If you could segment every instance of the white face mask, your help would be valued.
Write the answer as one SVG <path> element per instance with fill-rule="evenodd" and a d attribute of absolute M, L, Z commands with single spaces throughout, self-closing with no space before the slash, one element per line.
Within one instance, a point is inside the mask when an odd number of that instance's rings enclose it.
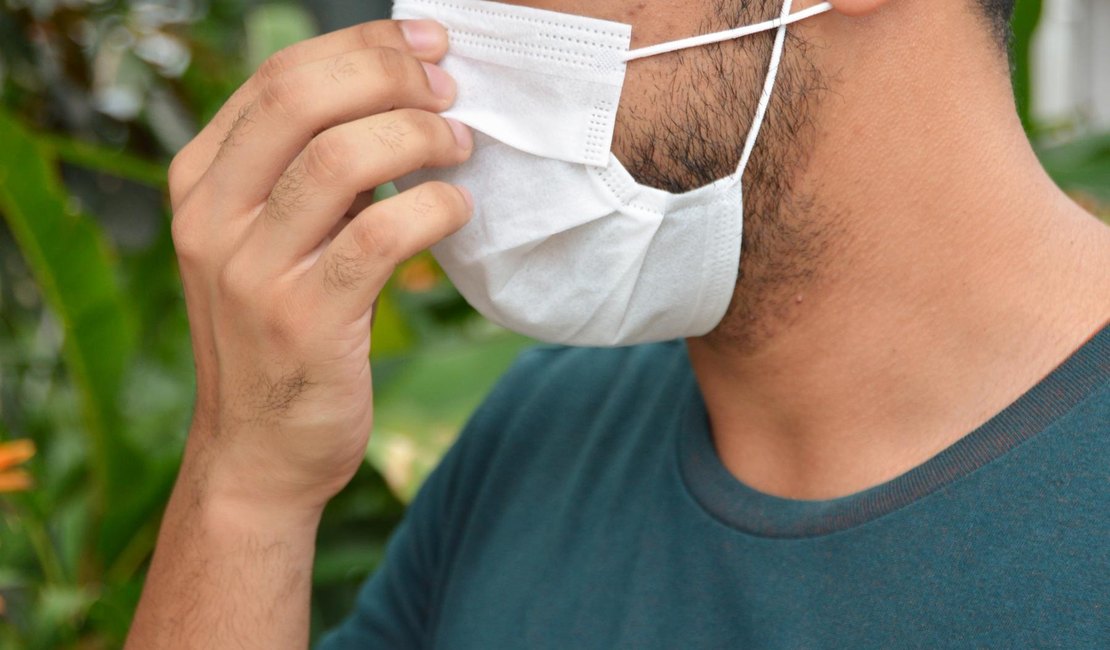
<path fill-rule="evenodd" d="M 475 212 L 469 224 L 431 249 L 462 295 L 481 313 L 497 324 L 543 341 L 581 345 L 622 345 L 706 334 L 721 320 L 731 299 L 737 275 L 742 227 L 742 194 L 740 181 L 764 117 L 783 49 L 786 24 L 831 9 L 827 2 L 791 15 L 787 0 L 778 20 L 630 51 L 631 25 L 483 0 L 396 0 L 392 17 L 435 19 L 449 30 L 449 50 L 440 65 L 458 82 L 455 106 L 444 113 L 475 129 L 475 148 L 470 160 L 455 168 L 418 171 L 396 182 L 401 191 L 433 178 L 468 187 L 475 199 Z M 739 165 L 732 175 L 686 193 L 675 194 L 636 183 L 610 150 L 627 61 L 777 28 L 768 74 Z"/>

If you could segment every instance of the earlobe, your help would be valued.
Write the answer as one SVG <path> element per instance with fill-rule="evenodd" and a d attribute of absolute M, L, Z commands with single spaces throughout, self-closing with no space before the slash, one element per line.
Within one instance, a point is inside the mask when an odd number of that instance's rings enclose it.
<path fill-rule="evenodd" d="M 829 0 L 833 6 L 834 11 L 843 15 L 850 16 L 860 16 L 872 13 L 886 4 L 887 0 Z"/>

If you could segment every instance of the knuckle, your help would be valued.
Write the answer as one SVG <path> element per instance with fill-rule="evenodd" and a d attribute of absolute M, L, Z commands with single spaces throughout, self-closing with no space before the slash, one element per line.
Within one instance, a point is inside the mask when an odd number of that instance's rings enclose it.
<path fill-rule="evenodd" d="M 383 220 L 367 219 L 357 219 L 348 227 L 353 229 L 352 238 L 359 251 L 366 257 L 386 260 L 392 263 L 399 262 L 396 258 L 399 240 L 398 233 Z"/>
<path fill-rule="evenodd" d="M 421 62 L 414 57 L 404 53 L 400 53 L 400 59 L 399 72 L 403 74 L 405 84 L 408 89 L 418 91 L 426 94 L 431 92 L 428 76 Z"/>
<path fill-rule="evenodd" d="M 361 24 L 356 33 L 363 50 L 381 47 L 381 43 L 391 41 L 400 43 L 405 41 L 398 22 L 390 20 L 378 20 Z"/>
<path fill-rule="evenodd" d="M 253 103 L 245 103 L 239 107 L 236 116 L 220 141 L 217 158 L 225 153 L 227 149 L 238 144 L 241 135 L 248 130 L 253 121 L 252 117 L 255 107 Z"/>
<path fill-rule="evenodd" d="M 336 83 L 343 83 L 349 79 L 355 78 L 363 74 L 361 62 L 357 56 L 352 56 L 349 54 L 341 54 L 327 60 L 324 66 L 324 69 L 330 79 Z"/>
<path fill-rule="evenodd" d="M 403 66 L 404 55 L 399 51 L 390 47 L 375 46 L 366 51 L 370 56 L 375 66 L 379 68 L 381 72 L 386 73 L 395 72 Z"/>
<path fill-rule="evenodd" d="M 414 203 L 416 211 L 421 214 L 426 214 L 436 211 L 452 214 L 465 211 L 465 204 L 458 190 L 451 184 L 440 181 L 429 181 L 420 187 L 420 191 Z"/>
<path fill-rule="evenodd" d="M 205 249 L 202 240 L 200 231 L 186 206 L 182 206 L 174 215 L 171 224 L 171 236 L 176 254 L 181 261 L 191 262 L 197 260 Z"/>
<path fill-rule="evenodd" d="M 368 51 L 371 59 L 371 64 L 377 77 L 390 85 L 402 84 L 408 75 L 406 70 L 411 70 L 406 64 L 406 56 L 399 51 L 389 47 L 377 47 Z"/>
<path fill-rule="evenodd" d="M 314 138 L 306 148 L 304 154 L 304 171 L 320 184 L 331 185 L 340 182 L 351 174 L 352 159 L 350 146 L 345 138 L 340 137 L 333 131 L 327 131 Z"/>
<path fill-rule="evenodd" d="M 263 88 L 259 97 L 259 106 L 265 111 L 278 117 L 294 121 L 305 109 L 305 98 L 300 84 L 296 83 L 290 74 L 281 74 L 270 80 Z"/>
<path fill-rule="evenodd" d="M 192 161 L 188 154 L 189 150 L 188 145 L 175 155 L 171 161 L 167 173 L 167 179 L 172 197 L 180 197 L 185 193 L 185 189 L 186 178 L 189 170 L 192 165 Z"/>
<path fill-rule="evenodd" d="M 362 23 L 356 28 L 355 34 L 362 49 L 369 49 L 378 46 L 378 33 L 381 28 L 378 26 L 377 21 Z"/>
<path fill-rule="evenodd" d="M 267 305 L 270 299 L 265 296 L 266 292 L 256 279 L 257 270 L 240 256 L 232 256 L 216 273 L 216 288 L 221 299 L 244 315 L 249 311 L 254 310 L 256 305 Z"/>
<path fill-rule="evenodd" d="M 256 75 L 259 80 L 265 84 L 279 77 L 287 70 L 291 67 L 291 53 L 288 47 L 277 52 L 265 59 L 258 69 Z"/>
<path fill-rule="evenodd" d="M 324 270 L 324 286 L 329 292 L 336 293 L 356 289 L 366 274 L 361 258 L 356 255 L 347 254 L 341 251 L 337 251 L 328 257 Z"/>
<path fill-rule="evenodd" d="M 216 281 L 216 286 L 221 295 L 227 298 L 238 299 L 246 295 L 243 289 L 243 283 L 237 267 L 234 263 L 229 263 L 221 268 L 217 274 Z"/>
<path fill-rule="evenodd" d="M 307 194 L 304 184 L 304 170 L 302 164 L 295 162 L 280 176 L 267 200 L 266 215 L 278 221 L 285 221 L 306 204 Z"/>
<path fill-rule="evenodd" d="M 435 144 L 442 139 L 446 125 L 441 118 L 425 111 L 413 109 L 404 109 L 399 112 L 399 116 L 405 126 L 406 131 L 424 147 Z"/>

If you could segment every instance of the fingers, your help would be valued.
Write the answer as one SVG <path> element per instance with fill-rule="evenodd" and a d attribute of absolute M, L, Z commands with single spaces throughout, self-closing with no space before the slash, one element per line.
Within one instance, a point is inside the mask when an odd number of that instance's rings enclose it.
<path fill-rule="evenodd" d="M 460 164 L 471 154 L 472 138 L 467 127 L 429 112 L 412 109 L 402 109 L 361 119 L 331 128 L 314 138 L 278 180 L 260 216 L 253 223 L 248 245 L 256 248 L 259 258 L 283 268 L 318 247 L 360 193 L 417 169 Z"/>
<path fill-rule="evenodd" d="M 394 269 L 399 263 L 460 229 L 470 217 L 473 207 L 472 199 L 465 189 L 441 182 L 428 182 L 371 206 L 351 221 L 327 247 L 303 280 L 309 283 L 309 294 L 317 297 L 316 312 L 333 322 L 350 323 L 367 313 Z"/>
<path fill-rule="evenodd" d="M 265 199 L 279 176 L 315 135 L 333 126 L 400 107 L 409 107 L 434 112 L 445 110 L 454 99 L 455 85 L 437 66 L 422 63 L 412 57 L 389 48 L 375 48 L 307 65 L 277 77 L 263 88 L 250 110 L 249 120 L 236 123 L 207 172 L 215 184 L 233 185 L 235 196 L 244 208 Z M 390 148 L 403 134 L 381 130 L 377 149 Z"/>
<path fill-rule="evenodd" d="M 404 52 L 424 62 L 434 62 L 441 59 L 447 48 L 447 33 L 437 22 L 426 20 L 409 21 L 377 21 L 358 25 L 301 42 L 284 49 L 272 56 L 234 93 L 210 122 L 174 159 L 170 172 L 171 197 L 175 206 L 191 190 L 213 161 L 219 148 L 237 121 L 249 120 L 249 107 L 257 98 L 261 89 L 274 79 L 301 66 L 354 52 L 375 48 L 389 48 Z"/>

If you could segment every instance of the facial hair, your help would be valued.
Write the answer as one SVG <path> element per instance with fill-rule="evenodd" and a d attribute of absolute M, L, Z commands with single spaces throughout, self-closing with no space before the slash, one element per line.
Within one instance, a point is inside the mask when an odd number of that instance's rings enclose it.
<path fill-rule="evenodd" d="M 813 45 L 788 33 L 777 80 L 762 128 L 742 180 L 744 225 L 737 284 L 725 317 L 706 338 L 712 344 L 743 354 L 754 354 L 791 322 L 807 290 L 818 280 L 821 262 L 836 239 L 834 221 L 820 207 L 813 191 L 797 189 L 795 181 L 804 172 L 815 134 L 815 116 L 826 89 L 824 76 L 810 56 Z M 770 32 L 645 60 L 628 71 L 637 96 L 621 103 L 613 149 L 637 182 L 672 192 L 689 191 L 735 172 L 767 73 L 775 32 Z M 776 18 L 782 8 L 779 0 L 720 0 L 703 25 L 701 34 Z"/>

